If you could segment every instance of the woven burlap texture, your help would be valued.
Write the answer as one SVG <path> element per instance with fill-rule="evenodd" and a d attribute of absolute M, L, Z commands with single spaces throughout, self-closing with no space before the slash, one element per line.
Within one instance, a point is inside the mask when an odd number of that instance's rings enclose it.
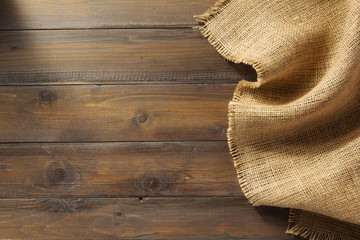
<path fill-rule="evenodd" d="M 360 239 L 360 69 L 360 0 L 225 0 L 218 3 L 202 15 L 198 16 L 202 33 L 222 56 L 233 62 L 252 65 L 257 72 L 257 82 L 240 81 L 229 105 L 229 117 L 228 140 L 241 187 L 246 196 L 252 204 L 292 208 L 287 232 L 313 239 Z"/>

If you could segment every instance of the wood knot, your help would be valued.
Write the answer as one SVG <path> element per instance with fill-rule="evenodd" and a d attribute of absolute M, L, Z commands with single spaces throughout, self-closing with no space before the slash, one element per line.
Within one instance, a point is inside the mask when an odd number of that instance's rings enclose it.
<path fill-rule="evenodd" d="M 66 175 L 66 171 L 62 168 L 55 168 L 51 175 L 52 176 L 52 180 L 57 181 L 55 182 L 60 182 L 65 180 Z"/>
<path fill-rule="evenodd" d="M 176 186 L 178 184 L 180 184 L 190 178 L 187 174 L 179 172 L 171 171 L 153 171 L 151 172 L 147 172 L 141 175 L 135 179 L 134 184 L 136 188 L 140 191 L 140 195 L 150 196 L 157 195 L 172 195 L 177 193 Z"/>
<path fill-rule="evenodd" d="M 145 113 L 138 115 L 138 117 L 137 117 L 139 122 L 141 123 L 145 123 L 148 119 L 148 115 Z"/>
<path fill-rule="evenodd" d="M 72 165 L 66 162 L 59 161 L 53 163 L 46 169 L 45 174 L 44 181 L 45 185 L 53 186 L 60 185 L 68 186 L 68 187 L 77 183 L 81 181 L 81 176 L 75 169 Z"/>
<path fill-rule="evenodd" d="M 143 126 L 145 124 L 149 124 L 150 122 L 150 118 L 148 114 L 145 112 L 141 111 L 139 112 L 132 118 L 131 119 L 131 125 L 132 127 L 136 127 Z"/>
<path fill-rule="evenodd" d="M 50 104 L 56 101 L 56 97 L 55 93 L 51 92 L 47 90 L 44 90 L 40 91 L 39 95 L 39 99 L 40 103 L 46 104 Z"/>
<path fill-rule="evenodd" d="M 160 179 L 158 177 L 154 176 L 150 176 L 144 180 L 147 182 L 145 182 L 146 186 L 148 186 L 150 189 L 155 190 L 160 186 Z"/>

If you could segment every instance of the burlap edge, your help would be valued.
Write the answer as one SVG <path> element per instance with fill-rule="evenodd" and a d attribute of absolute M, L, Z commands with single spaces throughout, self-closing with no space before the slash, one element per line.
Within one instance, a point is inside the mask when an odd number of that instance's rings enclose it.
<path fill-rule="evenodd" d="M 234 134 L 233 128 L 235 124 L 234 120 L 235 110 L 233 106 L 231 101 L 228 106 L 228 123 L 229 125 L 227 131 L 228 144 L 231 156 L 232 156 L 235 169 L 236 169 L 237 176 L 239 184 L 245 196 L 249 201 L 252 205 L 257 206 L 257 200 L 258 200 L 253 193 L 250 187 L 249 186 L 243 171 L 245 162 L 241 157 L 241 152 L 238 146 L 236 145 L 233 134 Z M 236 89 L 234 94 L 234 98 L 236 98 L 237 92 L 238 89 Z"/>
<path fill-rule="evenodd" d="M 264 77 L 264 72 L 260 62 L 241 57 L 242 56 L 234 56 L 227 48 L 223 46 L 221 42 L 214 36 L 209 28 L 210 21 L 221 14 L 223 10 L 232 0 L 220 0 L 215 3 L 214 7 L 209 8 L 204 14 L 194 16 L 200 24 L 200 26 L 195 26 L 194 29 L 199 29 L 201 33 L 210 43 L 216 50 L 222 56 L 229 61 L 236 63 L 243 63 L 252 66 L 256 70 L 257 74 L 257 82 L 249 82 L 245 80 L 240 80 L 234 93 L 233 97 L 233 101 L 237 100 L 241 94 L 241 89 L 245 87 L 256 88 L 260 87 L 263 81 Z M 254 195 L 249 187 L 244 175 L 244 172 L 242 171 L 244 162 L 240 157 L 241 156 L 239 148 L 237 147 L 235 143 L 232 129 L 235 124 L 233 121 L 235 112 L 235 110 L 230 102 L 228 106 L 228 122 L 229 124 L 227 132 L 228 143 L 229 147 L 237 174 L 238 181 L 241 188 L 245 196 L 253 206 L 258 206 L 257 201 L 258 200 Z"/>
<path fill-rule="evenodd" d="M 207 10 L 204 14 L 200 15 L 195 15 L 196 21 L 201 25 L 192 27 L 195 29 L 200 29 L 201 33 L 209 42 L 216 50 L 219 54 L 223 56 L 227 60 L 236 63 L 243 63 L 252 66 L 256 70 L 257 74 L 257 82 L 250 82 L 240 79 L 239 86 L 244 87 L 257 88 L 262 84 L 264 77 L 264 71 L 259 62 L 245 58 L 239 57 L 240 56 L 235 56 L 215 37 L 213 35 L 211 31 L 208 26 L 211 20 L 218 16 L 223 10 L 232 0 L 220 0 L 215 3 L 215 5 Z"/>
<path fill-rule="evenodd" d="M 317 231 L 307 226 L 304 226 L 300 221 L 300 214 L 297 209 L 290 209 L 289 220 L 288 218 L 289 223 L 287 228 L 286 233 L 289 234 L 302 237 L 311 240 L 325 240 L 329 239 L 334 240 L 344 240 L 344 238 L 338 237 L 333 235 L 329 233 Z"/>

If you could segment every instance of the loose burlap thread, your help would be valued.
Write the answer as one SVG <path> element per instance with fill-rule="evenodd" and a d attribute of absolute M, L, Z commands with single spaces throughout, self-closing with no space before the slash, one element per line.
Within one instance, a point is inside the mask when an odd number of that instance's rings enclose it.
<path fill-rule="evenodd" d="M 229 118 L 228 141 L 241 188 L 246 196 L 253 205 L 264 205 L 291 208 L 287 233 L 298 235 L 312 239 L 360 239 L 360 92 L 360 2 L 355 0 L 222 0 L 198 18 L 202 33 L 223 57 L 233 62 L 249 64 L 257 71 L 257 82 L 240 81 L 229 105 Z"/>

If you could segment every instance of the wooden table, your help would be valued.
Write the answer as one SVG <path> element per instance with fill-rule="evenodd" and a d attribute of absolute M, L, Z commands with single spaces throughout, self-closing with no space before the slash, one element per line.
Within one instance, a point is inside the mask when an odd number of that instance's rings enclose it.
<path fill-rule="evenodd" d="M 196 24 L 192 16 L 204 12 L 215 0 L 105 0 L 101 1 L 81 0 L 49 1 L 3 0 L 0 4 L 0 224 L 0 239 L 247 239 L 294 239 L 284 234 L 287 224 L 287 211 L 266 207 L 255 208 L 250 205 L 240 190 L 226 140 L 227 118 L 227 105 L 239 79 L 255 80 L 257 75 L 250 67 L 226 62 L 192 26 Z"/>

